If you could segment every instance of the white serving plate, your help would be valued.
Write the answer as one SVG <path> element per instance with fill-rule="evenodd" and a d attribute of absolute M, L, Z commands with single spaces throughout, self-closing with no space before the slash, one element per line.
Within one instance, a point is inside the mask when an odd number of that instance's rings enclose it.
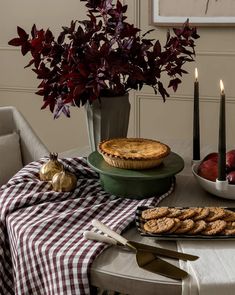
<path fill-rule="evenodd" d="M 203 189 L 212 194 L 222 198 L 235 200 L 235 185 L 233 185 L 226 183 L 221 186 L 218 186 L 218 183 L 203 178 L 197 174 L 199 163 L 192 165 L 192 172 L 198 183 Z"/>

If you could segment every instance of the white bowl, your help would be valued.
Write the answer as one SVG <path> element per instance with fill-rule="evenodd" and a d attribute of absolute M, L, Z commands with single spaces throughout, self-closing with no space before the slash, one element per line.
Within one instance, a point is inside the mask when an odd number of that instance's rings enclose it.
<path fill-rule="evenodd" d="M 226 185 L 223 184 L 223 186 L 219 188 L 218 185 L 218 183 L 203 178 L 197 174 L 199 164 L 193 164 L 192 167 L 192 172 L 200 186 L 205 190 L 210 193 L 219 197 L 227 199 L 231 199 L 235 200 L 235 185 L 227 184 L 225 183 Z"/>

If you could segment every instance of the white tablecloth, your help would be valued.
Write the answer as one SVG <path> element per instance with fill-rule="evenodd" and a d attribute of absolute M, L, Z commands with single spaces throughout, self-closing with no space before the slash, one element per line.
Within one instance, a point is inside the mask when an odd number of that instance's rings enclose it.
<path fill-rule="evenodd" d="M 209 295 L 207 294 L 220 295 L 222 294 L 231 295 L 235 294 L 235 241 L 209 241 L 187 242 L 178 242 L 178 248 L 185 252 L 197 255 L 200 257 L 197 261 L 179 264 L 190 273 L 190 277 L 183 282 L 182 295 Z"/>

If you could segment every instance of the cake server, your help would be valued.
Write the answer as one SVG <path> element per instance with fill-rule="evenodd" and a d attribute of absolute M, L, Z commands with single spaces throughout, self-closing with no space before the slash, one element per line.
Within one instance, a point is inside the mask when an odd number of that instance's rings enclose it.
<path fill-rule="evenodd" d="M 138 246 L 134 246 L 131 242 L 127 240 L 123 237 L 112 230 L 104 224 L 99 221 L 94 219 L 93 221 L 92 219 L 92 225 L 117 241 L 123 245 L 129 248 L 136 253 L 136 259 L 138 266 L 148 271 L 162 275 L 171 278 L 179 280 L 185 278 L 188 274 L 188 273 L 181 269 L 161 259 L 154 253 L 140 249 L 139 250 Z"/>
<path fill-rule="evenodd" d="M 149 245 L 140 243 L 133 241 L 128 241 L 128 243 L 135 247 L 140 249 L 143 251 L 151 252 L 157 255 L 170 258 L 184 260 L 188 260 L 193 261 L 199 258 L 198 256 L 193 255 L 176 251 L 163 248 Z M 98 241 L 114 245 L 123 245 L 118 242 L 114 239 L 110 237 L 105 236 L 101 234 L 90 231 L 85 231 L 83 235 L 86 239 Z"/>

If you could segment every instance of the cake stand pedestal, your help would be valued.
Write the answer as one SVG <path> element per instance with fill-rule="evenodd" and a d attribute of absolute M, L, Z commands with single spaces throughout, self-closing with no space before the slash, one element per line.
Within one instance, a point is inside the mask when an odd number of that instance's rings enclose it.
<path fill-rule="evenodd" d="M 184 162 L 182 158 L 176 153 L 172 152 L 166 157 L 161 165 L 157 167 L 152 169 L 140 170 L 136 170 L 122 169 L 111 166 L 105 162 L 102 156 L 96 151 L 88 155 L 88 162 L 89 166 L 99 173 L 100 177 L 101 184 L 105 191 L 117 196 L 126 198 L 137 199 L 141 199 L 163 194 L 167 192 L 170 188 L 172 184 L 173 177 L 178 173 L 184 168 Z"/>

